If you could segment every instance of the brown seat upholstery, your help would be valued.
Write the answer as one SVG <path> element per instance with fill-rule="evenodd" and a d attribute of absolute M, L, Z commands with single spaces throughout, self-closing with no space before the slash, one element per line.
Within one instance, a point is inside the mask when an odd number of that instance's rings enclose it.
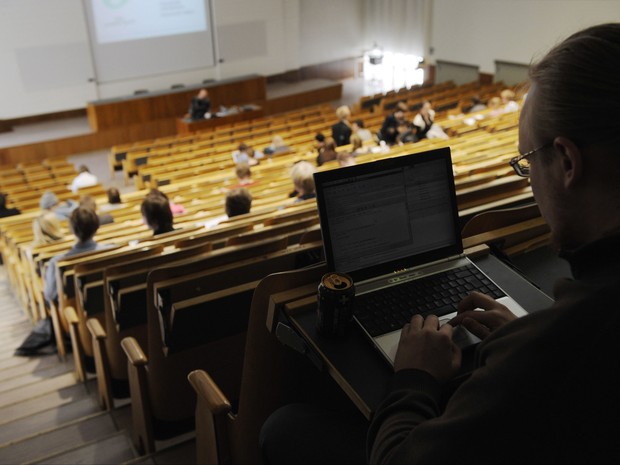
<path fill-rule="evenodd" d="M 124 263 L 120 262 L 104 268 L 103 273 L 101 291 L 100 302 L 104 313 L 94 316 L 90 312 L 86 316 L 86 326 L 90 335 L 97 379 L 100 403 L 103 408 L 114 408 L 113 398 L 125 398 L 129 396 L 126 358 L 120 347 L 121 337 L 132 336 L 141 341 L 146 341 L 146 294 L 145 290 L 147 273 L 154 268 L 180 260 L 197 257 L 212 250 L 210 244 L 201 244 L 181 251 L 170 249 L 156 255 L 149 255 Z M 128 294 L 129 298 L 124 298 L 123 293 Z M 124 288 L 120 291 L 121 281 Z M 117 279 L 109 279 L 110 275 Z M 129 288 L 134 292 L 127 292 Z"/>
<path fill-rule="evenodd" d="M 247 246 L 224 248 L 209 253 L 210 246 L 202 244 L 201 240 L 197 241 L 194 247 L 187 247 L 154 257 L 149 257 L 135 263 L 109 267 L 105 271 L 105 320 L 103 325 L 97 320 L 88 320 L 88 328 L 93 339 L 93 347 L 98 381 L 100 402 L 103 408 L 113 408 L 115 398 L 126 398 L 129 394 L 127 368 L 127 358 L 121 347 L 121 340 L 126 337 L 132 337 L 143 347 L 147 347 L 147 278 L 150 271 L 158 267 L 187 264 L 199 260 L 202 268 L 215 267 L 282 250 L 286 245 L 283 239 L 275 239 L 259 242 Z"/>
<path fill-rule="evenodd" d="M 162 246 L 129 249 L 119 248 L 109 253 L 104 253 L 69 262 L 73 264 L 73 277 L 72 281 L 75 292 L 74 305 L 65 307 L 62 312 L 69 324 L 76 375 L 79 380 L 84 381 L 86 377 L 87 366 L 91 368 L 90 371 L 94 371 L 93 349 L 91 337 L 86 325 L 88 318 L 96 318 L 102 323 L 104 318 L 103 279 L 104 270 L 108 266 L 121 263 L 128 263 L 141 258 L 160 254 L 163 250 Z"/>
<path fill-rule="evenodd" d="M 252 299 L 239 397 L 238 409 L 234 409 L 232 400 L 221 389 L 206 370 L 195 370 L 188 375 L 189 381 L 197 393 L 196 416 L 196 432 L 197 464 L 257 464 L 263 462 L 258 446 L 258 438 L 261 427 L 268 416 L 280 406 L 309 399 L 320 402 L 343 401 L 341 391 L 325 372 L 320 372 L 303 356 L 283 346 L 268 329 L 266 324 L 271 310 L 271 295 L 296 288 L 302 288 L 302 292 L 309 293 L 315 292 L 322 275 L 328 271 L 324 262 L 304 269 L 272 274 L 261 280 L 255 291 Z M 286 299 L 278 299 L 282 305 Z"/>
<path fill-rule="evenodd" d="M 237 235 L 229 238 L 226 243 L 228 245 L 237 245 L 249 243 L 260 240 L 285 234 L 289 236 L 291 244 L 299 241 L 299 237 L 309 228 L 318 223 L 318 216 L 298 220 L 266 226 L 260 229 Z"/>
<path fill-rule="evenodd" d="M 463 244 L 465 248 L 483 244 L 487 244 L 495 254 L 510 257 L 548 244 L 550 240 L 550 232 L 549 227 L 542 216 L 536 203 L 529 203 L 518 207 L 491 210 L 476 215 L 465 224 L 462 230 Z"/>
<path fill-rule="evenodd" d="M 301 254 L 319 248 L 321 244 L 307 244 L 235 263 L 216 267 L 208 267 L 199 259 L 186 264 L 156 269 L 149 274 L 147 282 L 147 344 L 144 348 L 133 338 L 124 338 L 121 344 L 129 360 L 129 378 L 133 423 L 132 433 L 135 447 L 141 452 L 154 452 L 155 440 L 172 437 L 194 428 L 195 394 L 186 380 L 189 372 L 198 369 L 208 370 L 231 400 L 238 397 L 249 310 L 252 293 L 259 280 L 270 273 L 294 268 Z"/>
<path fill-rule="evenodd" d="M 92 259 L 113 253 L 121 248 L 120 246 L 115 246 L 108 249 L 95 250 L 73 255 L 58 261 L 56 265 L 56 278 L 58 302 L 50 304 L 48 310 L 52 319 L 58 351 L 63 359 L 66 353 L 64 337 L 70 335 L 70 326 L 65 313 L 66 308 L 74 308 L 76 304 L 76 296 L 74 282 L 74 266 L 82 261 Z M 44 284 L 42 276 L 45 276 L 45 268 L 50 258 L 56 254 L 52 254 L 45 257 L 41 257 L 37 264 L 40 275 L 33 271 L 32 278 L 39 283 L 34 287 L 42 294 Z M 83 379 L 79 373 L 78 374 L 78 379 Z M 43 296 L 40 300 L 44 301 Z"/>

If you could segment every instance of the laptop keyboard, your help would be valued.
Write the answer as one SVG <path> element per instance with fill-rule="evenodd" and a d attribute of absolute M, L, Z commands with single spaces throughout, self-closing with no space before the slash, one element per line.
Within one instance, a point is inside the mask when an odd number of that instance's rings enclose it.
<path fill-rule="evenodd" d="M 455 312 L 461 299 L 475 289 L 496 299 L 506 295 L 472 264 L 449 270 L 358 296 L 355 300 L 355 316 L 373 338 L 400 329 L 417 313 L 425 316 L 434 314 L 440 317 Z"/>

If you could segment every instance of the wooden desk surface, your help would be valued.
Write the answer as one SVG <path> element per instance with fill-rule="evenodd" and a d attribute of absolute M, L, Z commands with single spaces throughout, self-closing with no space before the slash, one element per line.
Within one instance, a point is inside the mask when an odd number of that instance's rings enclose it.
<path fill-rule="evenodd" d="M 283 308 L 284 317 L 323 362 L 326 369 L 343 390 L 368 419 L 383 397 L 392 372 L 392 368 L 366 338 L 358 326 L 353 325 L 347 336 L 341 339 L 329 339 L 316 334 L 316 291 L 310 294 L 307 288 L 300 288 L 299 298 L 286 303 Z M 553 300 L 519 274 L 492 255 L 483 255 L 471 259 L 501 287 L 527 310 L 531 312 L 548 307 Z M 474 351 L 464 351 L 465 363 L 471 363 Z"/>
<path fill-rule="evenodd" d="M 215 127 L 226 124 L 249 120 L 262 117 L 264 114 L 262 107 L 256 106 L 257 107 L 247 110 L 241 110 L 237 112 L 224 115 L 225 116 L 213 117 L 208 119 L 194 120 L 183 118 L 177 118 L 176 122 L 177 134 L 182 135 Z"/>

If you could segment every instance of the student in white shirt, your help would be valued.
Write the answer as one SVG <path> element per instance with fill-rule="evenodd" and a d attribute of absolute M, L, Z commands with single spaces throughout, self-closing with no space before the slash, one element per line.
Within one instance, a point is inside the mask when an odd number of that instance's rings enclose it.
<path fill-rule="evenodd" d="M 74 194 L 81 188 L 93 186 L 97 184 L 98 180 L 96 176 L 92 174 L 87 166 L 81 165 L 79 169 L 79 173 L 73 180 L 69 188 Z"/>

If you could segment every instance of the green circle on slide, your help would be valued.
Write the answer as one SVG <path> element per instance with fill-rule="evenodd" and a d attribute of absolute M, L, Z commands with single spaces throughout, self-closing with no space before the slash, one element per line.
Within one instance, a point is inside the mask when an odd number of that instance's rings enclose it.
<path fill-rule="evenodd" d="M 129 1 L 127 0 L 103 0 L 104 4 L 109 7 L 112 8 L 117 8 L 121 7 Z"/>

